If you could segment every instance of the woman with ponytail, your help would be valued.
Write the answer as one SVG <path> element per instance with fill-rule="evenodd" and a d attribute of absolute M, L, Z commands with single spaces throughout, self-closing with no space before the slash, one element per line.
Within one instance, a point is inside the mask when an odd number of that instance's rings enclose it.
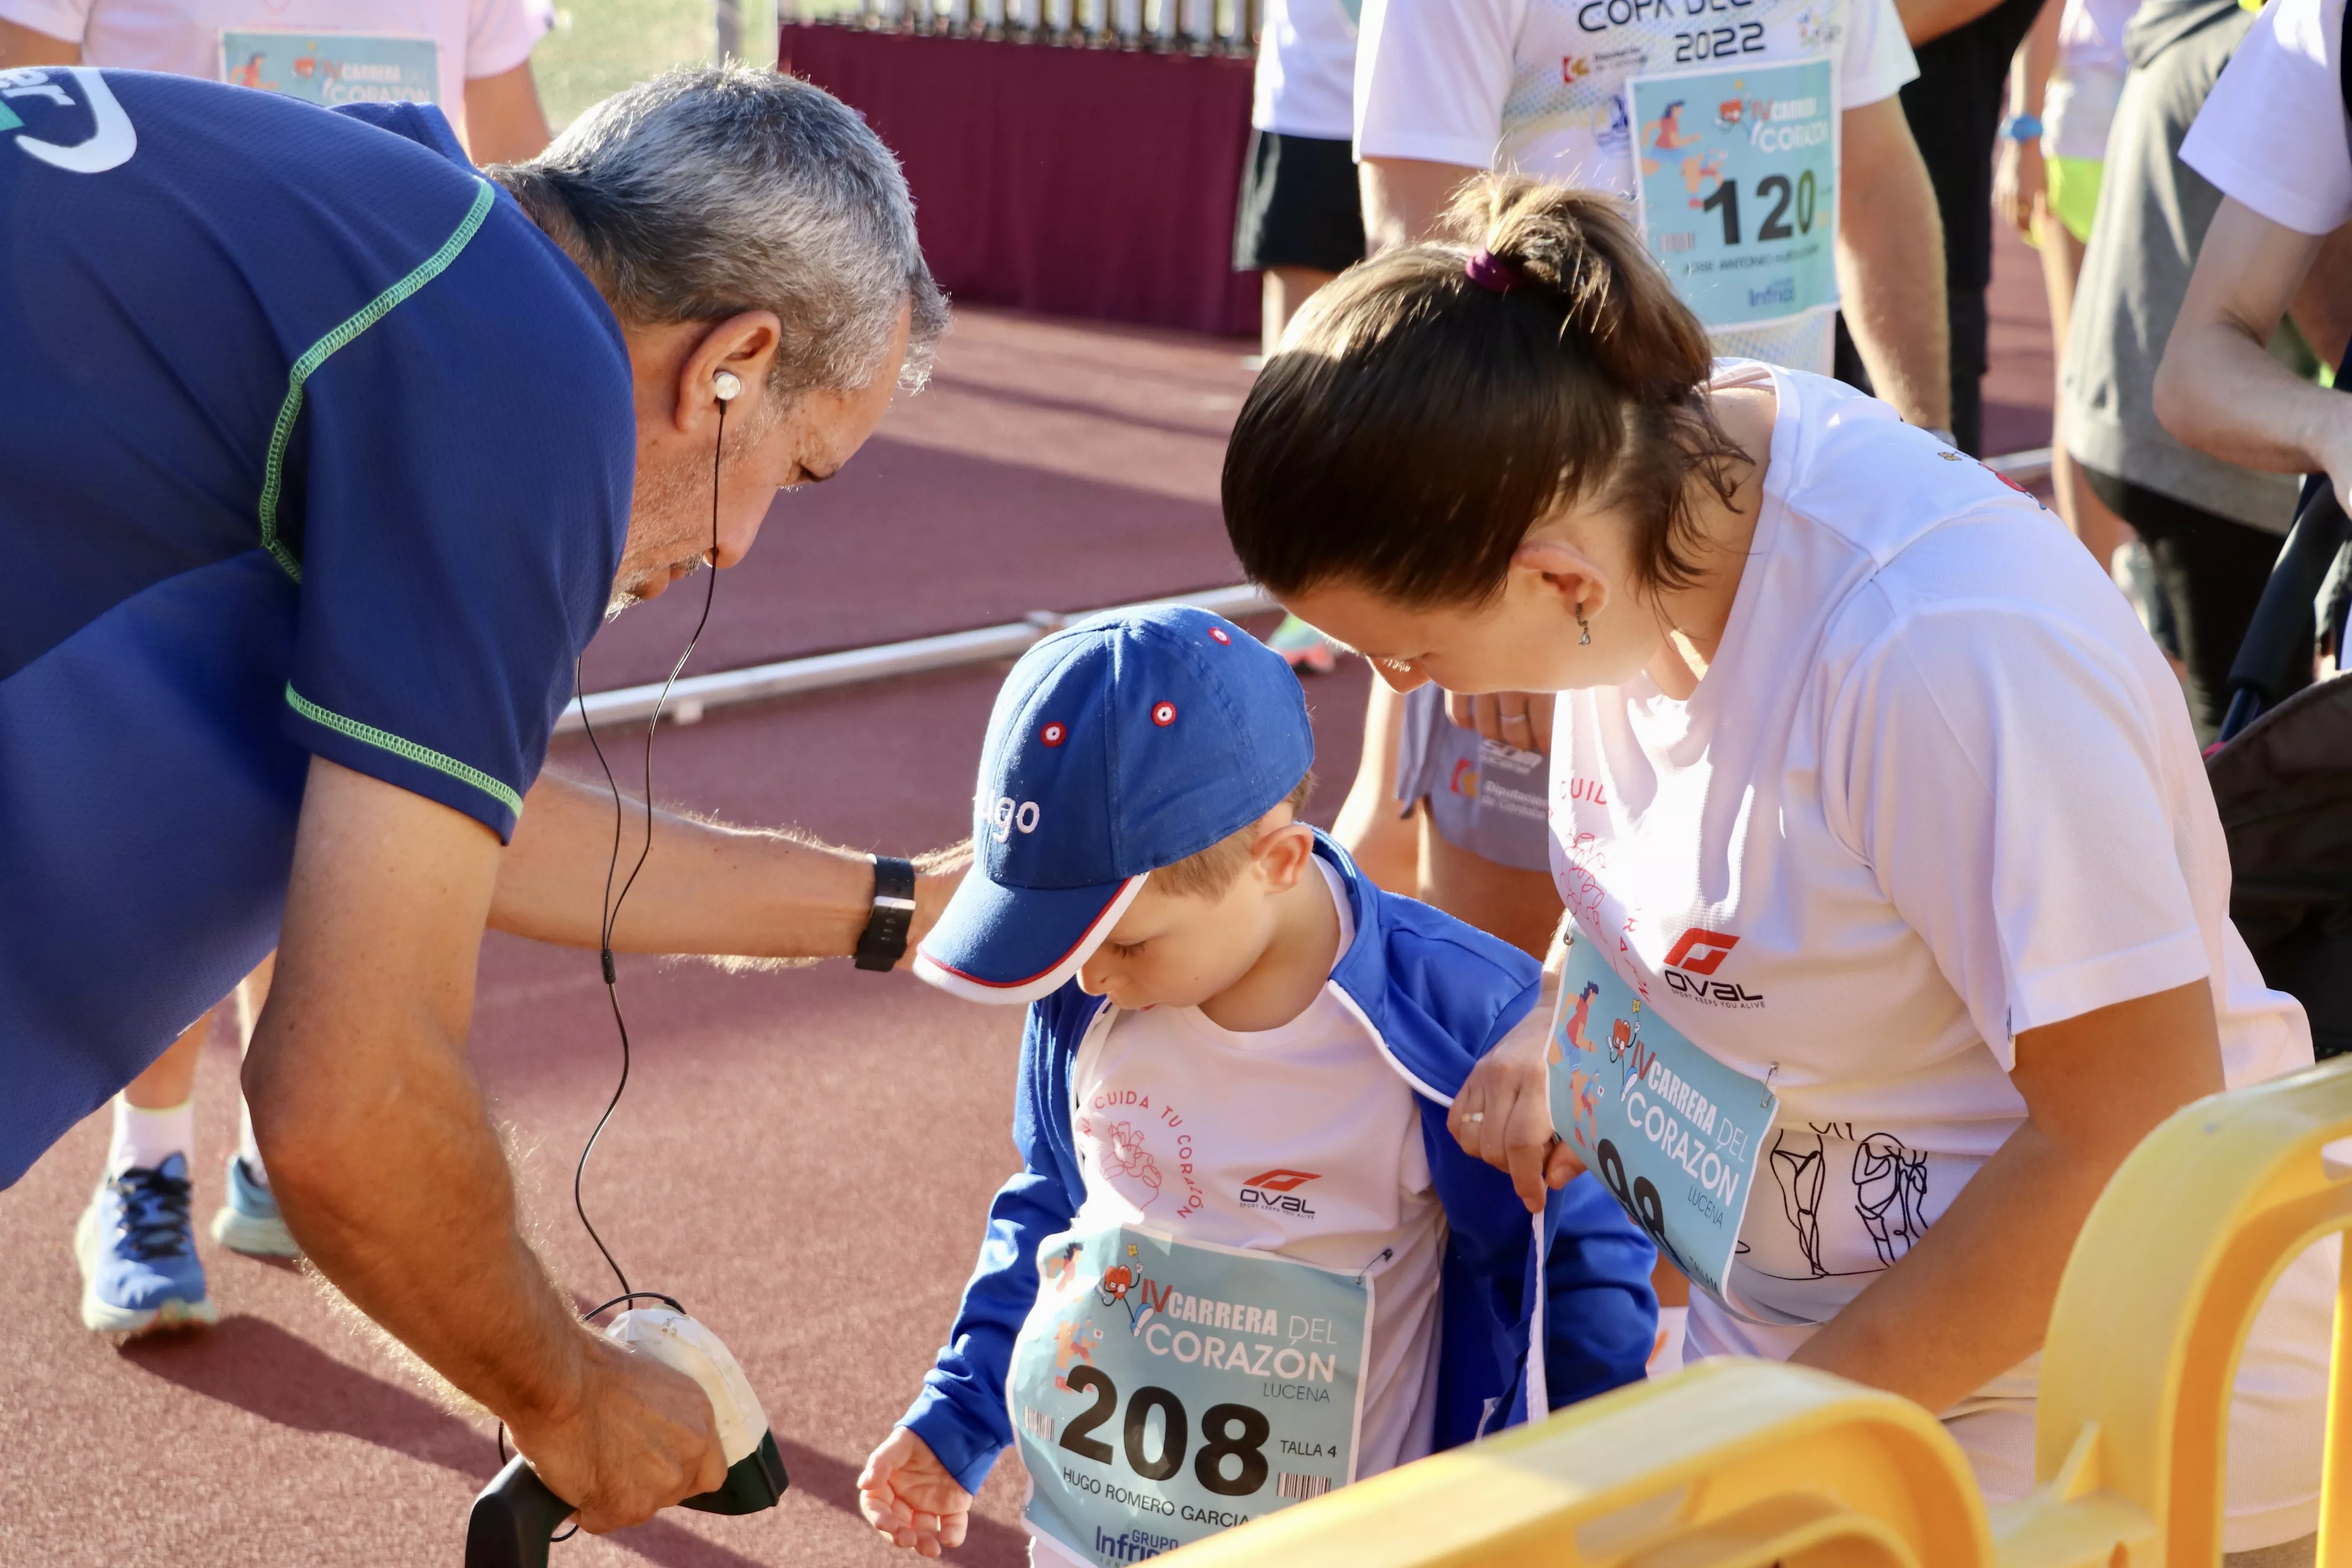
<path fill-rule="evenodd" d="M 1498 1051 L 1457 1099 L 1451 1126 L 1470 1151 L 1510 1170 L 1529 1203 L 1589 1164 L 1694 1279 L 1686 1353 L 1789 1357 L 1907 1395 L 1943 1414 L 1996 1500 L 2031 1487 L 2035 1360 L 2061 1271 L 2093 1199 L 2138 1138 L 2191 1099 L 2310 1064 L 2309 1026 L 2294 999 L 2266 989 L 2227 916 L 2230 865 L 2179 685 L 2113 585 L 2033 499 L 1881 404 L 1822 376 L 1710 356 L 1706 335 L 1609 197 L 1493 177 L 1459 198 L 1443 240 L 1395 249 L 1347 273 L 1311 300 L 1244 403 L 1223 477 L 1227 528 L 1244 567 L 1302 617 L 1367 655 L 1391 688 L 1557 692 L 1548 795 L 1554 876 L 1570 920 L 1549 966 L 1561 985 L 1558 1134 L 1538 1029 Z M 2315 1525 L 2333 1271 L 2332 1244 L 2292 1265 L 2257 1323 L 2242 1363 L 2230 1440 L 2229 1550 L 2302 1552 Z"/>

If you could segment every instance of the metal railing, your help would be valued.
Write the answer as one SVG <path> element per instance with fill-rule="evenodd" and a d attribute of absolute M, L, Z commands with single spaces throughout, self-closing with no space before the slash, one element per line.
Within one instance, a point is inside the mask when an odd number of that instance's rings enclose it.
<path fill-rule="evenodd" d="M 1264 0 L 864 0 L 853 9 L 825 6 L 814 0 L 786 0 L 781 10 L 785 20 L 803 24 L 833 23 L 877 30 L 1053 45 L 1245 56 L 1253 53 L 1261 21 Z"/>

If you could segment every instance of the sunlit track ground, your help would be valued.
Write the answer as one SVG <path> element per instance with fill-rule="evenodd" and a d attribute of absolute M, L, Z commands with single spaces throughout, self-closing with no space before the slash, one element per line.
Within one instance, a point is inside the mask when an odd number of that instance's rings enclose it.
<path fill-rule="evenodd" d="M 905 1403 L 946 1328 L 991 1191 L 1013 1166 L 1007 1129 L 1018 1015 L 952 1004 L 904 977 L 861 976 L 843 965 L 728 976 L 705 964 L 623 961 L 638 1070 L 588 1179 L 591 1210 L 636 1283 L 677 1293 L 730 1342 L 767 1404 L 795 1484 L 781 1511 L 741 1521 L 674 1512 L 634 1532 L 557 1546 L 558 1565 L 881 1564 L 890 1556 L 855 1521 L 853 1475 Z M 0 1200 L 0 1257 L 9 1261 L 10 1305 L 0 1339 L 0 1566 L 455 1564 L 469 1499 L 497 1465 L 488 1424 L 447 1413 L 301 1275 L 203 1247 L 225 1318 L 219 1328 L 116 1347 L 79 1330 L 68 1236 L 104 1149 L 104 1117 L 84 1123 Z M 782 500 L 751 562 L 725 578 L 701 669 L 1233 580 L 1214 504 L 1219 440 L 1247 383 L 1234 345 L 966 313 L 931 391 L 895 411 L 874 446 L 834 484 Z M 742 822 L 791 823 L 856 846 L 922 848 L 959 837 L 996 670 L 985 668 L 733 710 L 660 736 L 656 795 Z M 522 1154 L 526 1200 L 557 1273 L 586 1305 L 612 1289 L 570 1210 L 571 1163 L 611 1088 L 618 1057 L 592 956 L 493 936 L 484 950 L 475 1053 L 485 1086 Z M 2007 446 L 2045 440 L 2047 359 L 2021 370 L 2040 310 L 2032 272 L 2011 269 L 2000 302 L 2017 342 L 1997 384 Z M 700 584 L 623 618 L 592 653 L 591 687 L 646 679 L 668 664 Z M 1327 822 L 1354 763 L 1364 672 L 1359 664 L 1311 684 L 1325 784 L 1312 816 Z M 215 1208 L 236 1119 L 230 1048 L 218 1038 L 199 1083 L 199 1217 Z M 1008 1464 L 986 1490 L 966 1562 L 1007 1568 L 1020 1558 L 1017 1472 Z M 558 747 L 555 766 L 593 766 L 576 739 Z"/>

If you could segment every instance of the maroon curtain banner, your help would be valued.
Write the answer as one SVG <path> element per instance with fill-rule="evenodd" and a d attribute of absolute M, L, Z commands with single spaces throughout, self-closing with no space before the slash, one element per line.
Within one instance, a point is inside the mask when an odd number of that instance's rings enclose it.
<path fill-rule="evenodd" d="M 914 196 L 924 252 L 939 281 L 955 299 L 1047 313 L 1253 336 L 1259 321 L 1259 275 L 1232 271 L 1232 235 L 1249 128 L 1253 65 L 1245 59 L 923 36 L 838 26 L 788 24 L 782 28 L 778 68 L 803 77 L 855 107 L 903 162 Z"/>

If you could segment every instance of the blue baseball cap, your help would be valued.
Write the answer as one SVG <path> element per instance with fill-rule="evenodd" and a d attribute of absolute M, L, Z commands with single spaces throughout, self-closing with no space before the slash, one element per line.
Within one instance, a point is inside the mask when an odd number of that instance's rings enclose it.
<path fill-rule="evenodd" d="M 995 1003 L 1028 1003 L 1059 989 L 1095 952 L 1154 870 L 1189 858 L 1244 828 L 1284 800 L 1312 766 L 1313 739 L 1300 682 L 1279 655 L 1228 621 L 1193 607 L 1162 606 L 1098 616 L 1043 638 L 1018 660 L 994 702 L 974 798 L 974 865 L 919 949 L 914 969 L 925 980 L 963 998 Z"/>

